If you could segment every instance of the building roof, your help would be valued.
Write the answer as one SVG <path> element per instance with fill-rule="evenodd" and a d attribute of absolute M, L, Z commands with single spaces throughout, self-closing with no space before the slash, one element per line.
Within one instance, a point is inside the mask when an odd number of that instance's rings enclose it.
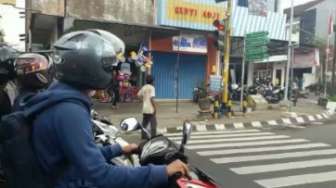
<path fill-rule="evenodd" d="M 294 17 L 298 17 L 302 16 L 305 11 L 310 8 L 324 1 L 325 0 L 316 0 L 303 4 L 299 5 L 294 7 Z M 288 19 L 290 17 L 290 13 L 291 9 L 290 7 L 284 10 L 284 14 L 286 14 Z"/>

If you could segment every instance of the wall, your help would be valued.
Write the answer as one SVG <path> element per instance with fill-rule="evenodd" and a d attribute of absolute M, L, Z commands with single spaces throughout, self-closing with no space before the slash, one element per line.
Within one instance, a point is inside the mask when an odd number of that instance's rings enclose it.
<path fill-rule="evenodd" d="M 316 9 L 316 21 L 317 25 L 316 23 L 315 34 L 315 38 L 316 37 L 322 40 L 325 39 L 325 42 L 328 35 L 328 19 L 331 14 L 334 13 L 335 16 L 336 12 L 336 1 L 334 0 L 326 0 L 321 3 L 309 9 Z M 331 44 L 334 39 L 333 38 L 335 37 L 332 37 L 331 42 Z M 336 23 L 335 21 L 335 17 L 334 19 L 334 23 Z"/>
<path fill-rule="evenodd" d="M 103 0 L 85 1 L 88 3 L 83 3 L 83 0 L 67 0 L 67 9 L 68 15 L 79 19 L 118 22 L 133 24 L 149 25 L 153 25 L 154 22 L 153 17 L 154 7 L 151 0 Z"/>
<path fill-rule="evenodd" d="M 4 34 L 4 41 L 13 47 L 19 50 L 20 51 L 25 51 L 25 43 L 24 41 L 20 41 L 20 34 L 24 34 L 25 32 L 25 20 L 24 18 L 20 18 L 21 15 L 18 13 L 23 11 L 12 6 L 0 4 L 0 30 L 3 30 Z M 24 0 L 17 0 L 16 2 L 16 6 L 19 7 L 25 7 L 25 5 Z"/>
<path fill-rule="evenodd" d="M 40 13 L 49 15 L 60 16 L 64 16 L 64 12 L 65 0 L 31 0 L 32 4 L 31 6 L 33 10 L 37 10 L 41 12 Z"/>

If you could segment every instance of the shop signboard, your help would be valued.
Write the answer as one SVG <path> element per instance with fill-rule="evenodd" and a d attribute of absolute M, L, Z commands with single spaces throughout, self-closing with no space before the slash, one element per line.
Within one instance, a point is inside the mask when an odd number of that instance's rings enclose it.
<path fill-rule="evenodd" d="M 222 90 L 221 89 L 222 77 L 221 76 L 211 75 L 210 78 L 210 91 L 214 92 L 218 92 Z"/>
<path fill-rule="evenodd" d="M 172 47 L 173 51 L 194 52 L 195 53 L 207 53 L 207 40 L 204 36 L 198 35 L 182 35 L 180 36 L 176 36 L 172 38 Z"/>
<path fill-rule="evenodd" d="M 160 25 L 173 26 L 193 29 L 204 30 L 214 30 L 215 28 L 213 25 L 214 20 L 222 20 L 226 18 L 226 14 L 224 6 L 211 1 L 205 0 L 159 0 L 157 7 L 157 24 Z"/>

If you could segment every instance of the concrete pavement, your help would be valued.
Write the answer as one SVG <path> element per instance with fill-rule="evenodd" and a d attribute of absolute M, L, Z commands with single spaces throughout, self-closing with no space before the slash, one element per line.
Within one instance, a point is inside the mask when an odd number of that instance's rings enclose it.
<path fill-rule="evenodd" d="M 203 131 L 210 130 L 218 130 L 236 128 L 248 128 L 252 127 L 259 128 L 263 126 L 288 125 L 296 125 L 322 119 L 329 118 L 329 114 L 324 113 L 324 109 L 318 106 L 310 100 L 301 99 L 296 107 L 293 107 L 290 113 L 286 110 L 279 108 L 273 108 L 268 110 L 256 111 L 249 113 L 244 116 L 240 113 L 236 113 L 237 115 L 231 118 L 223 117 L 219 119 L 203 119 L 198 116 L 198 105 L 190 102 L 180 102 L 178 112 L 176 114 L 176 107 L 175 103 L 163 102 L 159 103 L 157 115 L 158 123 L 158 129 L 164 132 L 171 132 L 178 131 L 181 127 L 184 121 L 187 120 L 192 121 L 193 124 L 196 125 L 195 130 Z M 113 109 L 110 103 L 95 103 L 94 108 L 98 111 L 112 120 L 117 126 L 121 120 L 128 117 L 135 117 L 140 121 L 142 120 L 141 107 L 141 103 L 121 103 L 118 109 Z"/>

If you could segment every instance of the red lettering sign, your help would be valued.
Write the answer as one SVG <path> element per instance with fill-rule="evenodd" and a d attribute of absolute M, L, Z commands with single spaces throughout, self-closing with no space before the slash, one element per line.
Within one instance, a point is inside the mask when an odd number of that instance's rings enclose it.
<path fill-rule="evenodd" d="M 185 7 L 175 7 L 175 14 L 190 16 L 197 16 L 198 14 L 198 10 L 196 9 Z M 211 19 L 218 19 L 220 18 L 220 14 L 217 12 L 208 11 L 204 11 L 202 15 L 204 18 Z"/>

